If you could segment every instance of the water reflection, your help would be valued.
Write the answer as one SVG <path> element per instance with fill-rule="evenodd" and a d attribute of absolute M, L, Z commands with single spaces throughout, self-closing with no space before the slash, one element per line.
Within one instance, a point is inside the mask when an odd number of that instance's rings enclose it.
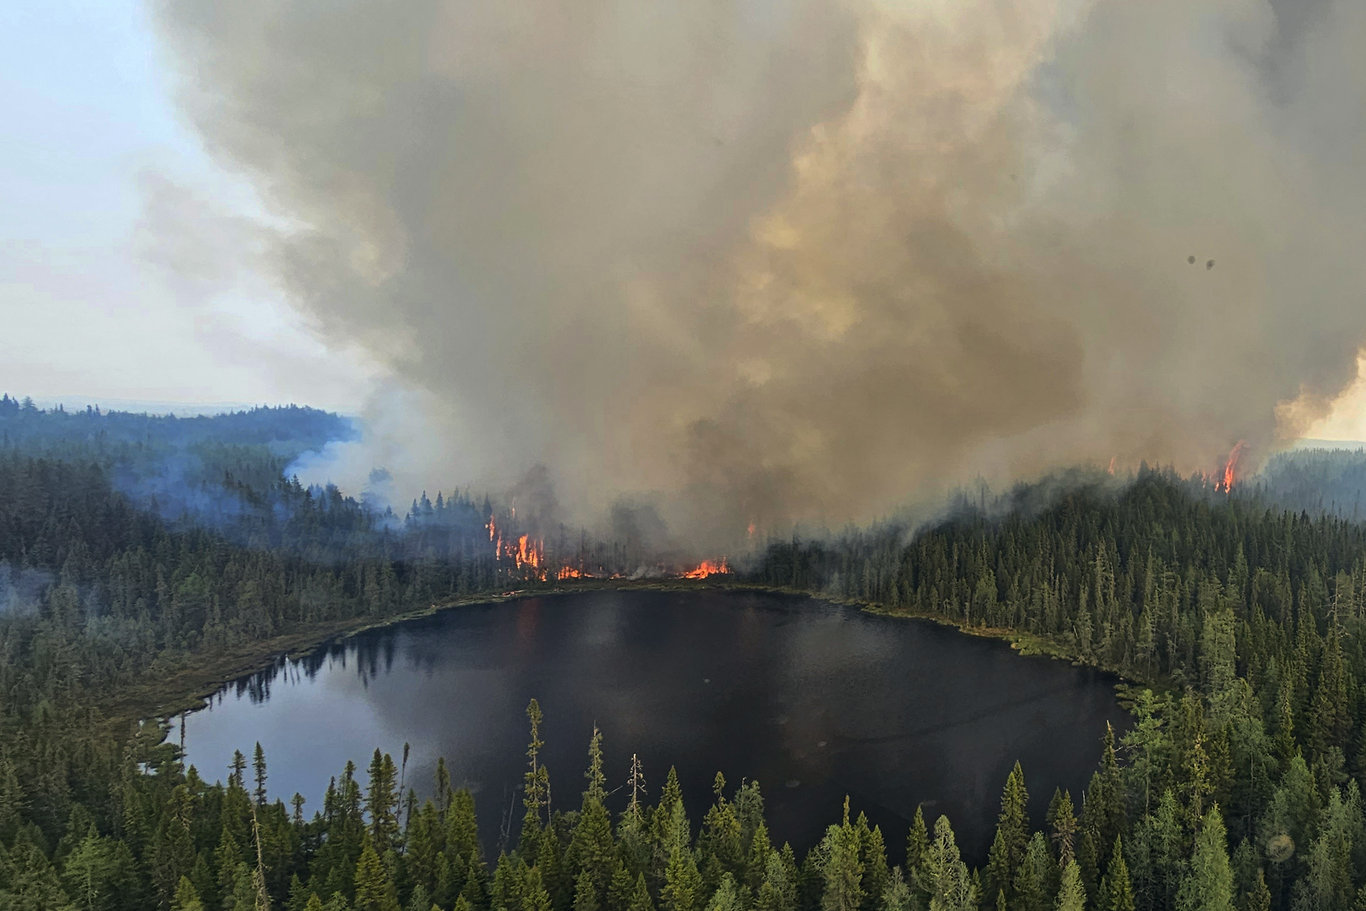
<path fill-rule="evenodd" d="M 948 811 L 968 856 L 980 859 L 989 844 L 1003 781 L 1016 758 L 1023 762 L 1036 817 L 1041 817 L 1055 785 L 1070 788 L 1077 800 L 1089 777 L 1106 721 L 1127 722 L 1104 675 L 1045 660 L 1020 658 L 1003 645 L 930 625 L 872 616 L 805 599 L 752 594 L 632 592 L 595 592 L 462 608 L 340 641 L 231 684 L 185 722 L 188 756 L 209 779 L 222 777 L 235 748 L 247 753 L 258 739 L 266 750 L 272 792 L 285 799 L 298 790 L 315 809 L 328 780 L 350 759 L 363 769 L 376 746 L 397 755 L 411 742 L 408 780 L 422 790 L 431 779 L 437 757 L 444 755 L 454 780 L 477 791 L 488 849 L 496 851 L 501 819 L 515 819 L 526 738 L 525 703 L 535 695 L 545 709 L 546 756 L 557 806 L 577 806 L 589 736 L 594 722 L 605 731 L 608 778 L 625 780 L 629 755 L 638 752 L 655 789 L 675 763 L 690 812 L 700 819 L 718 768 L 733 782 L 756 778 L 764 789 L 773 835 L 804 850 L 837 815 L 845 792 L 883 828 L 894 856 L 901 853 L 906 825 L 919 802 L 930 817 Z"/>

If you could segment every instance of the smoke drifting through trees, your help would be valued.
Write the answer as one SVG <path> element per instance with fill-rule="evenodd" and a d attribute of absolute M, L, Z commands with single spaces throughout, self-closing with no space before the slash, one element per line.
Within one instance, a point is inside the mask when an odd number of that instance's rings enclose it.
<path fill-rule="evenodd" d="M 718 542 L 797 519 L 862 519 L 966 477 L 1008 478 L 1079 460 L 1168 461 L 1183 470 L 1217 470 L 1237 439 L 1262 455 L 1296 432 L 1354 377 L 1356 352 L 1366 337 L 1362 148 L 1366 8 L 1347 2 L 919 2 L 699 2 L 644 6 L 622 0 L 323 5 L 257 0 L 228 5 L 198 0 L 158 4 L 158 25 L 181 70 L 183 107 L 220 158 L 247 173 L 293 228 L 263 227 L 278 280 L 333 341 L 362 345 L 389 368 L 407 407 L 377 409 L 370 440 L 316 468 L 359 491 L 375 463 L 389 467 L 401 492 L 446 480 L 509 484 L 535 463 L 546 464 L 565 513 L 589 521 L 622 495 L 656 506 L 675 531 Z"/>

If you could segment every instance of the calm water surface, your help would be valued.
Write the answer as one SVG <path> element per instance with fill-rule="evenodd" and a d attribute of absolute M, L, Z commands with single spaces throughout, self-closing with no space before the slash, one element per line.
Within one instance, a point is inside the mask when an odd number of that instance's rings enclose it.
<path fill-rule="evenodd" d="M 1055 786 L 1070 788 L 1077 803 L 1098 757 L 1106 722 L 1128 726 L 1108 676 L 1047 659 L 1020 657 L 1003 643 L 970 637 L 932 624 L 875 616 L 809 599 L 761 594 L 620 591 L 538 597 L 502 604 L 463 607 L 357 636 L 233 683 L 184 721 L 187 757 L 209 781 L 224 777 L 235 748 L 249 756 L 258 739 L 266 750 L 270 790 L 275 796 L 305 795 L 307 812 L 319 809 L 328 780 L 354 759 L 360 780 L 376 746 L 399 759 L 405 742 L 412 744 L 406 779 L 422 793 L 429 792 L 437 757 L 444 756 L 454 780 L 474 790 L 486 847 L 496 852 L 503 816 L 521 820 L 520 787 L 527 736 L 525 705 L 536 696 L 545 712 L 543 731 L 555 805 L 577 808 L 592 725 L 603 729 L 609 788 L 625 783 L 631 752 L 640 754 L 652 798 L 671 764 L 677 766 L 689 811 L 696 823 L 709 803 L 713 774 L 760 781 L 774 838 L 804 851 L 838 818 L 844 794 L 885 831 L 894 861 L 903 856 L 906 825 L 920 803 L 928 820 L 948 812 L 968 858 L 982 859 L 993 835 L 1001 788 L 1014 761 L 1021 760 L 1039 822 Z"/>

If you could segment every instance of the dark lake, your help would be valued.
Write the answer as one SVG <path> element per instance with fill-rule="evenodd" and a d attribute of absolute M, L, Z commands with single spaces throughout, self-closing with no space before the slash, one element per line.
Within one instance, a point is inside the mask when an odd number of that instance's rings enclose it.
<path fill-rule="evenodd" d="M 1070 789 L 1077 804 L 1098 758 L 1107 720 L 1120 729 L 1129 725 L 1107 675 L 1048 659 L 1020 657 L 1004 643 L 967 636 L 930 623 L 876 616 L 806 598 L 700 590 L 696 592 L 603 591 L 530 598 L 508 603 L 462 607 L 349 638 L 230 685 L 184 721 L 188 758 L 210 782 L 224 777 L 235 748 L 250 758 L 256 740 L 265 748 L 272 796 L 305 795 L 305 814 L 318 810 L 329 779 L 354 759 L 360 781 L 376 746 L 400 759 L 405 741 L 412 745 L 406 781 L 429 794 L 437 757 L 444 755 L 454 781 L 474 790 L 486 847 L 496 854 L 502 817 L 521 818 L 520 788 L 527 738 L 526 704 L 536 696 L 545 712 L 543 736 L 555 805 L 578 807 L 592 725 L 603 730 L 609 789 L 626 783 L 630 754 L 640 754 L 652 800 L 672 763 L 677 769 L 695 826 L 710 803 L 713 774 L 720 769 L 732 786 L 747 778 L 761 783 L 775 844 L 788 839 L 800 853 L 818 840 L 826 824 L 838 821 L 844 794 L 883 829 L 894 862 L 903 858 L 906 826 L 920 803 L 928 821 L 948 812 L 968 859 L 981 860 L 990 844 L 1004 780 L 1016 759 L 1022 763 L 1038 823 L 1056 786 Z"/>

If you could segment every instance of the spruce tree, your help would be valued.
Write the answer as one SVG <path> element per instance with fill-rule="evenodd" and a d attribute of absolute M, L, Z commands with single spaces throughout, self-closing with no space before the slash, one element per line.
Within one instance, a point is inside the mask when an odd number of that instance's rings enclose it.
<path fill-rule="evenodd" d="M 1069 792 L 1056 789 L 1048 810 L 1046 820 L 1050 828 L 1060 865 L 1065 866 L 1075 855 L 1075 842 L 1078 826 Z"/>
<path fill-rule="evenodd" d="M 1066 860 L 1063 865 L 1061 873 L 1060 885 L 1055 907 L 1057 911 L 1084 911 L 1086 903 L 1086 898 L 1078 865 L 1074 860 Z"/>
<path fill-rule="evenodd" d="M 396 787 L 397 772 L 391 756 L 375 749 L 369 771 L 369 778 L 364 809 L 370 820 L 369 832 L 379 851 L 387 850 L 397 843 L 399 829 L 396 813 L 398 802 Z"/>
<path fill-rule="evenodd" d="M 393 882 L 389 872 L 377 853 L 373 844 L 367 840 L 363 848 L 356 867 L 354 884 L 355 898 L 353 905 L 355 911 L 399 911 L 399 906 Z"/>
<path fill-rule="evenodd" d="M 911 889 L 906 882 L 900 867 L 894 867 L 890 873 L 888 881 L 876 907 L 880 911 L 913 911 L 914 905 L 914 897 Z"/>
<path fill-rule="evenodd" d="M 1043 833 L 1035 832 L 1026 848 L 1026 854 L 1015 879 L 1015 892 L 1009 903 L 1010 907 L 1019 911 L 1050 911 L 1056 891 L 1057 867 Z"/>
<path fill-rule="evenodd" d="M 665 874 L 665 884 L 661 894 L 662 907 L 667 911 L 700 911 L 702 904 L 702 879 L 691 850 L 685 846 L 675 846 Z"/>
<path fill-rule="evenodd" d="M 191 881 L 186 877 L 182 876 L 177 885 L 171 905 L 171 911 L 205 911 L 205 907 Z"/>
<path fill-rule="evenodd" d="M 1177 896 L 1176 911 L 1233 911 L 1232 890 L 1232 873 L 1227 852 L 1225 829 L 1217 806 L 1213 806 L 1206 812 L 1197 836 L 1189 870 L 1181 883 Z"/>
<path fill-rule="evenodd" d="M 795 879 L 793 870 L 789 868 L 780 852 L 770 852 L 762 882 L 756 893 L 756 911 L 787 911 L 797 905 L 798 885 Z"/>
<path fill-rule="evenodd" d="M 839 826 L 831 826 L 821 846 L 824 863 L 822 870 L 823 886 L 821 901 L 821 911 L 859 911 L 863 899 L 862 880 L 864 870 L 860 858 L 860 841 L 856 829 L 849 821 L 849 799 L 847 795 L 844 802 L 843 821 Z"/>
<path fill-rule="evenodd" d="M 916 880 L 916 874 L 920 867 L 930 842 L 928 830 L 924 819 L 922 806 L 918 805 L 909 828 L 907 840 L 906 869 L 908 878 L 913 884 Z"/>
<path fill-rule="evenodd" d="M 549 781 L 548 772 L 538 757 L 545 743 L 540 739 L 540 726 L 543 721 L 543 714 L 537 700 L 532 698 L 527 707 L 526 712 L 530 725 L 530 738 L 526 754 L 528 758 L 528 769 L 524 776 L 525 781 L 523 802 L 525 810 L 520 839 L 522 853 L 534 857 L 538 851 L 537 840 L 544 822 L 543 816 L 548 813 L 549 799 Z"/>
<path fill-rule="evenodd" d="M 947 817 L 942 814 L 935 822 L 934 837 L 926 850 L 919 872 L 920 887 L 929 895 L 931 911 L 970 911 L 975 908 L 977 899 L 968 868 L 961 860 L 953 831 Z"/>
<path fill-rule="evenodd" d="M 1121 838 L 1117 835 L 1111 857 L 1100 890 L 1099 911 L 1135 911 L 1135 898 L 1124 856 Z"/>
<path fill-rule="evenodd" d="M 540 870 L 533 866 L 525 874 L 522 892 L 523 900 L 522 911 L 552 911 L 552 906 L 549 894 L 542 880 Z"/>
<path fill-rule="evenodd" d="M 875 826 L 870 829 L 864 814 L 860 813 L 856 827 L 860 840 L 860 862 L 863 868 L 862 889 L 864 893 L 863 911 L 877 911 L 890 880 L 890 873 L 887 862 L 885 844 L 880 828 Z"/>
<path fill-rule="evenodd" d="M 636 883 L 628 906 L 625 911 L 655 911 L 648 887 L 643 873 L 637 875 Z"/>
<path fill-rule="evenodd" d="M 598 911 L 599 905 L 597 893 L 591 875 L 586 871 L 582 871 L 576 880 L 572 907 L 573 911 Z"/>
<path fill-rule="evenodd" d="M 984 885 L 987 897 L 994 902 L 997 894 L 1011 894 L 1016 873 L 1023 860 L 1029 837 L 1027 813 L 1028 795 L 1021 766 L 1017 761 L 1006 780 L 1001 799 L 1001 806 L 995 837 L 989 853 L 987 866 L 984 872 Z"/>
<path fill-rule="evenodd" d="M 742 911 L 744 904 L 734 876 L 727 872 L 722 877 L 718 887 L 706 905 L 706 911 Z"/>

